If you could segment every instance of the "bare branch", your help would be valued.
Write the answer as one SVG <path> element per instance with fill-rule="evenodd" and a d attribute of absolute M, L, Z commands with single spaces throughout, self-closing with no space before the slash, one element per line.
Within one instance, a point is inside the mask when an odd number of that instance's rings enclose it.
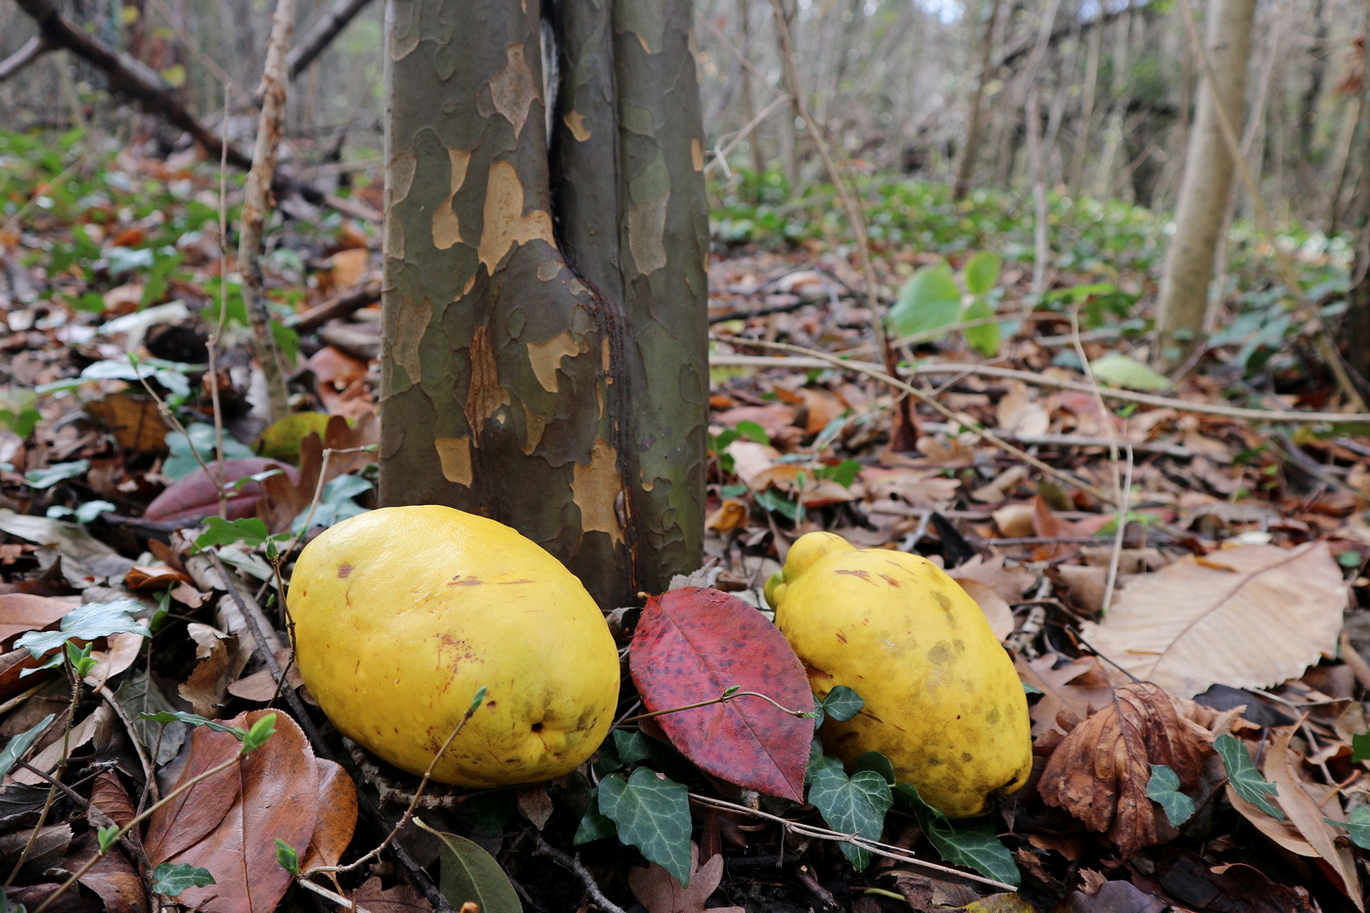
<path fill-rule="evenodd" d="M 22 47 L 8 58 L 0 62 L 0 81 L 4 81 L 19 72 L 29 64 L 45 53 L 52 50 L 56 47 L 45 35 L 41 34 L 32 38 Z"/>

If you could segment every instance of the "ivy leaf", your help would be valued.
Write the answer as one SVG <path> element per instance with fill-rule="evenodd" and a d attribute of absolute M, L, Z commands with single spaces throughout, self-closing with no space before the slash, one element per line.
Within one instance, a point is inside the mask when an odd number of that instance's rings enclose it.
<path fill-rule="evenodd" d="M 1169 388 L 1172 384 L 1170 379 L 1137 360 L 1117 352 L 1111 352 L 1089 363 L 1092 373 L 1099 382 L 1115 386 L 1147 392 L 1153 392 Z"/>
<path fill-rule="evenodd" d="M 1256 767 L 1244 745 L 1231 734 L 1224 734 L 1214 739 L 1214 746 L 1222 760 L 1232 787 L 1242 798 L 1258 807 L 1279 821 L 1285 820 L 1285 814 L 1269 799 L 1277 794 L 1277 787 L 1266 779 Z"/>
<path fill-rule="evenodd" d="M 599 788 L 595 787 L 591 795 L 591 801 L 584 813 L 572 841 L 577 846 L 597 840 L 615 836 L 617 832 L 617 828 L 613 820 L 605 816 L 598 808 L 598 796 Z"/>
<path fill-rule="evenodd" d="M 1347 829 L 1349 837 L 1355 845 L 1364 849 L 1370 849 L 1370 806 L 1361 805 L 1354 808 L 1345 822 L 1324 818 L 1325 823 L 1337 827 Z"/>
<path fill-rule="evenodd" d="M 27 649 L 34 658 L 40 658 L 49 652 L 60 647 L 69 639 L 88 641 L 118 633 L 134 633 L 150 637 L 150 631 L 142 624 L 131 617 L 133 613 L 141 611 L 145 608 L 140 602 L 128 598 L 108 603 L 88 603 L 78 606 L 61 619 L 59 631 L 30 631 L 20 637 L 14 645 Z"/>
<path fill-rule="evenodd" d="M 1151 775 L 1147 787 L 1147 797 L 1162 806 L 1171 825 L 1178 827 L 1190 818 L 1195 810 L 1194 801 L 1180 790 L 1181 783 L 1178 774 L 1170 767 L 1166 765 L 1151 764 Z"/>
<path fill-rule="evenodd" d="M 930 334 L 959 321 L 962 304 L 962 295 L 948 267 L 940 265 L 920 268 L 904 285 L 896 302 L 889 311 L 889 320 L 898 335 L 904 337 Z"/>
<path fill-rule="evenodd" d="M 476 843 L 460 836 L 435 830 L 416 817 L 414 824 L 438 838 L 440 860 L 440 892 L 454 909 L 464 909 L 466 904 L 475 903 L 483 913 L 522 913 L 522 904 L 508 877 L 493 857 Z"/>
<path fill-rule="evenodd" d="M 620 774 L 612 774 L 601 781 L 598 791 L 599 811 L 616 824 L 620 839 L 625 843 L 637 847 L 645 858 L 662 866 L 683 886 L 688 886 L 690 871 L 690 818 L 687 788 L 645 767 L 639 767 L 626 779 Z"/>
<path fill-rule="evenodd" d="M 930 841 L 946 863 L 972 869 L 989 878 L 1018 887 L 1021 881 L 1021 875 L 1010 851 L 998 838 L 993 825 L 985 824 L 968 827 L 957 827 L 940 811 L 926 804 L 912 784 L 900 783 L 895 788 L 896 797 L 901 800 L 901 807 L 910 807 L 918 819 Z"/>
<path fill-rule="evenodd" d="M 38 737 L 52 721 L 56 714 L 49 714 L 36 724 L 23 732 L 11 738 L 0 753 L 0 777 L 4 777 L 19 761 Z"/>
<path fill-rule="evenodd" d="M 848 721 L 856 715 L 864 705 L 864 701 L 857 692 L 846 686 L 838 685 L 817 701 L 818 714 L 815 723 L 815 729 L 821 724 L 824 718 L 830 718 L 842 722 Z"/>
<path fill-rule="evenodd" d="M 890 787 L 881 774 L 868 770 L 859 771 L 848 778 L 839 759 L 825 756 L 816 766 L 809 788 L 808 800 L 820 813 L 830 829 L 843 833 L 878 841 L 882 833 L 886 814 L 893 803 Z M 844 842 L 840 848 L 857 870 L 863 870 L 870 862 L 870 851 Z"/>
<path fill-rule="evenodd" d="M 152 875 L 153 882 L 151 888 L 154 893 L 169 897 L 176 897 L 187 888 L 208 886 L 217 882 L 211 873 L 203 867 L 182 864 L 162 863 L 154 868 Z"/>

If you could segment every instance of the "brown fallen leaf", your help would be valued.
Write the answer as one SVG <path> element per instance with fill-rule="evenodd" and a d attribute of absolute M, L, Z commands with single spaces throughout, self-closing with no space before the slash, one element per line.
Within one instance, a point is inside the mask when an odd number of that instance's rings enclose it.
<path fill-rule="evenodd" d="M 1305 668 L 1334 651 L 1348 597 L 1341 570 L 1324 541 L 1289 550 L 1271 546 L 1250 546 L 1219 551 L 1203 560 L 1184 558 L 1155 573 L 1133 578 L 1115 600 L 1108 616 L 1102 622 L 1082 624 L 1081 635 L 1090 646 L 1140 680 L 1153 681 L 1174 694 L 1189 698 L 1218 683 L 1239 687 L 1267 687 L 1298 676 Z"/>
<path fill-rule="evenodd" d="M 359 811 L 359 804 L 355 784 L 343 768 L 335 762 L 320 758 L 315 758 L 319 788 L 318 802 L 319 816 L 307 850 L 300 858 L 300 870 L 305 871 L 314 866 L 336 866 L 350 843 L 354 833 Z"/>
<path fill-rule="evenodd" d="M 690 846 L 691 868 L 688 887 L 683 887 L 662 867 L 654 863 L 646 867 L 635 867 L 628 872 L 629 885 L 636 899 L 645 906 L 649 913 L 704 913 L 706 901 L 721 882 L 724 861 L 721 855 L 712 856 L 702 867 L 698 863 L 699 848 L 693 841 Z M 741 907 L 710 908 L 711 913 L 746 913 Z"/>
<path fill-rule="evenodd" d="M 405 882 L 388 889 L 382 889 L 381 878 L 373 876 L 364 883 L 352 894 L 350 899 L 371 913 L 431 913 L 433 908 L 418 890 Z"/>
<path fill-rule="evenodd" d="M 1113 698 L 1114 688 L 1096 657 L 1088 656 L 1057 666 L 1061 658 L 1053 654 L 1046 654 L 1031 661 L 1018 657 L 1015 663 L 1021 679 L 1039 690 L 1042 696 L 1030 707 L 1034 737 L 1038 738 L 1055 729 L 1063 735 L 1077 723 L 1108 704 Z M 1062 725 L 1060 717 L 1063 712 L 1071 719 L 1071 726 Z"/>
<path fill-rule="evenodd" d="M 1106 833 L 1125 858 L 1158 841 L 1156 812 L 1146 793 L 1153 763 L 1169 766 L 1178 776 L 1183 787 L 1192 788 L 1197 784 L 1206 754 L 1212 753 L 1203 728 L 1186 719 L 1170 695 L 1154 684 L 1143 682 L 1118 687 L 1111 703 L 1074 728 L 1050 756 L 1038 787 L 1044 801 L 1067 811 L 1092 830 Z"/>
<path fill-rule="evenodd" d="M 99 896 L 107 913 L 144 913 L 147 909 L 147 895 L 142 878 L 121 847 L 117 846 L 97 860 L 79 879 L 79 883 Z M 88 833 L 73 849 L 67 863 L 69 870 L 76 871 L 85 865 L 99 849 L 92 835 Z"/>
<path fill-rule="evenodd" d="M 1334 883 L 1362 911 L 1366 908 L 1352 849 L 1337 838 L 1343 833 L 1326 823 L 1325 819 L 1345 820 L 1335 787 L 1307 782 L 1297 771 L 1302 758 L 1289 744 L 1298 727 L 1288 726 L 1274 730 L 1262 764 L 1262 773 L 1278 789 L 1274 800 L 1287 816 L 1285 820 L 1276 819 L 1241 797 L 1229 784 L 1226 793 L 1231 804 L 1267 838 L 1291 853 L 1322 860 Z"/>
<path fill-rule="evenodd" d="M 33 630 L 41 630 L 55 623 L 80 604 L 81 600 L 77 597 L 63 596 L 42 596 L 20 593 L 0 593 L 0 641 Z"/>
<path fill-rule="evenodd" d="M 266 713 L 276 713 L 275 732 L 261 747 L 221 772 L 198 783 L 159 808 L 150 819 L 144 841 L 148 859 L 154 865 L 166 862 L 206 867 L 217 883 L 184 890 L 177 901 L 211 913 L 266 913 L 274 909 L 293 879 L 277 862 L 276 838 L 284 841 L 302 855 L 306 852 L 319 815 L 319 772 L 313 752 L 298 725 L 284 713 L 252 710 L 227 722 L 234 727 L 249 728 Z M 237 756 L 241 744 L 232 734 L 200 728 L 192 734 L 190 756 L 177 787 Z"/>

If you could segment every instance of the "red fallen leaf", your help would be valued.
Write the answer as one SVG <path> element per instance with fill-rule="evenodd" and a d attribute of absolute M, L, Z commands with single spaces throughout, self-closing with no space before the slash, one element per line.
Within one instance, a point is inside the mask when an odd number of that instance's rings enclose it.
<path fill-rule="evenodd" d="M 809 710 L 813 700 L 803 667 L 782 634 L 753 607 L 734 596 L 709 588 L 685 587 L 648 599 L 635 634 L 630 654 L 630 673 L 647 709 L 660 712 L 719 697 L 730 688 L 763 694 L 787 709 Z M 813 727 L 811 719 L 795 716 L 756 696 L 739 696 L 729 701 L 662 715 L 654 718 L 674 746 L 705 771 L 730 782 L 774 796 L 800 801 Z"/>
<path fill-rule="evenodd" d="M 215 878 L 217 883 L 201 888 L 188 888 L 178 896 L 178 902 L 211 913 L 267 913 L 274 910 L 293 879 L 277 862 L 276 838 L 281 839 L 303 857 L 317 827 L 320 793 L 320 768 L 300 727 L 285 714 L 273 711 L 251 711 L 226 722 L 246 730 L 267 712 L 276 713 L 275 732 L 260 748 L 222 772 L 196 784 L 156 811 L 150 820 L 143 844 L 153 866 L 165 862 L 205 867 Z M 192 736 L 189 758 L 177 786 L 237 756 L 241 744 L 232 734 L 199 728 Z"/>
<path fill-rule="evenodd" d="M 231 459 L 209 464 L 214 476 L 199 468 L 173 483 L 148 506 L 144 516 L 148 521 L 192 524 L 219 513 L 218 485 L 230 485 L 239 479 L 277 468 L 294 482 L 299 476 L 294 468 L 278 461 L 260 458 Z M 262 483 L 251 481 L 227 493 L 227 519 L 239 519 L 253 516 L 263 492 Z"/>

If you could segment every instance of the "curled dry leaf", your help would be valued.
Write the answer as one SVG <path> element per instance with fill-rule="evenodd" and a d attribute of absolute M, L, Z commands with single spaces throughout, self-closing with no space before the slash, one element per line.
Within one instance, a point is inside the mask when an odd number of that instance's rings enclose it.
<path fill-rule="evenodd" d="M 667 713 L 655 718 L 673 745 L 705 771 L 734 783 L 774 796 L 800 801 L 812 732 L 812 720 L 787 713 L 769 701 L 794 710 L 809 711 L 814 701 L 802 665 L 778 629 L 748 603 L 721 591 L 699 587 L 682 587 L 647 600 L 630 651 L 630 672 L 645 704 L 650 711 L 666 711 L 718 698 L 730 687 L 765 695 L 770 700 L 743 694 L 727 702 Z"/>
<path fill-rule="evenodd" d="M 1059 657 L 1053 654 L 1046 654 L 1030 661 L 1018 656 L 1015 663 L 1021 679 L 1041 691 L 1041 697 L 1030 706 L 1034 738 L 1038 739 L 1054 729 L 1063 735 L 1092 713 L 1106 706 L 1113 700 L 1114 690 L 1097 658 L 1088 656 L 1058 665 Z"/>
<path fill-rule="evenodd" d="M 291 479 L 296 478 L 296 469 L 279 461 L 254 457 L 216 462 L 195 470 L 174 482 L 147 506 L 144 517 L 151 521 L 192 525 L 210 516 L 217 516 L 220 510 L 219 493 L 221 487 L 226 488 L 225 499 L 226 515 L 229 520 L 253 516 L 266 490 L 261 482 L 249 481 L 237 488 L 231 488 L 233 483 L 248 476 L 274 470 Z"/>
<path fill-rule="evenodd" d="M 1143 682 L 1118 687 L 1111 703 L 1074 728 L 1051 755 L 1039 783 L 1039 792 L 1046 803 L 1065 809 L 1092 830 L 1106 833 L 1125 857 L 1158 841 L 1156 812 L 1146 792 L 1153 764 L 1169 766 L 1178 776 L 1183 787 L 1191 788 L 1198 782 L 1205 756 L 1211 752 L 1204 729 L 1189 721 L 1173 699 L 1157 685 Z"/>
<path fill-rule="evenodd" d="M 1154 574 L 1134 578 L 1117 598 L 1103 622 L 1082 624 L 1082 637 L 1090 646 L 1140 680 L 1152 681 L 1179 696 L 1192 697 L 1217 683 L 1238 687 L 1266 687 L 1296 677 L 1323 655 L 1334 653 L 1348 597 L 1342 574 L 1326 543 L 1320 542 L 1289 550 L 1271 546 L 1251 546 L 1221 551 L 1204 559 L 1184 558 Z"/>
<path fill-rule="evenodd" d="M 702 865 L 698 864 L 699 846 L 691 841 L 690 848 L 690 874 L 687 887 L 683 887 L 665 868 L 656 864 L 631 869 L 628 874 L 629 886 L 637 900 L 651 913 L 704 913 L 709 896 L 716 890 L 722 879 L 724 861 L 722 855 L 715 855 Z M 743 908 L 737 907 L 709 908 L 712 913 L 743 913 Z"/>

